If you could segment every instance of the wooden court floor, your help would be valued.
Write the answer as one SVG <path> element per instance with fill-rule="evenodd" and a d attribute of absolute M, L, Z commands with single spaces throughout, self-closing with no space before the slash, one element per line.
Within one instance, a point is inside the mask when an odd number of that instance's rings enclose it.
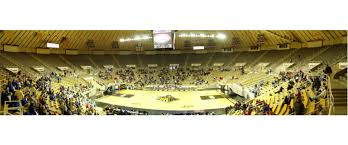
<path fill-rule="evenodd" d="M 236 101 L 227 98 L 224 94 L 216 90 L 194 91 L 158 91 L 136 90 L 122 90 L 115 95 L 107 96 L 102 97 L 96 100 L 96 101 L 113 105 L 128 107 L 133 108 L 138 108 L 154 110 L 182 111 L 189 110 L 203 110 L 223 108 L 233 105 Z M 169 95 L 176 99 L 175 101 L 167 102 L 159 100 L 159 97 Z"/>

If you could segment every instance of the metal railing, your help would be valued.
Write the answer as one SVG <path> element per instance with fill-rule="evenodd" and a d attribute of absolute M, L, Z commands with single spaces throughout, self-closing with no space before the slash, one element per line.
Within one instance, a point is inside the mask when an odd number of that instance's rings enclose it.
<path fill-rule="evenodd" d="M 2 115 L 12 115 L 12 114 L 8 112 L 11 111 L 19 111 L 19 115 L 23 115 L 23 110 L 22 106 L 21 101 L 17 101 L 19 100 L 15 101 L 5 101 L 4 104 L 4 109 L 2 113 L 4 114 Z M 10 103 L 18 103 L 18 107 L 8 107 Z"/>
<path fill-rule="evenodd" d="M 331 80 L 330 76 L 326 74 L 323 75 L 325 76 L 327 80 L 326 80 L 328 85 L 327 94 L 328 92 L 327 96 L 328 95 L 327 99 L 329 103 L 329 110 L 328 115 L 330 115 L 335 111 L 334 102 L 334 96 L 332 95 Z"/>

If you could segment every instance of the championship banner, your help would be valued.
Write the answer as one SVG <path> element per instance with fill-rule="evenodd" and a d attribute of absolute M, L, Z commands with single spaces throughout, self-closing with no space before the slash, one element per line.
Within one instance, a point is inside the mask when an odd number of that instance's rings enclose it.
<path fill-rule="evenodd" d="M 245 63 L 236 63 L 235 66 L 240 67 L 245 66 L 247 64 Z"/>
<path fill-rule="evenodd" d="M 148 64 L 148 67 L 157 67 L 159 65 L 155 64 Z"/>
<path fill-rule="evenodd" d="M 33 66 L 32 68 L 38 72 L 44 72 L 45 68 L 41 66 Z"/>
<path fill-rule="evenodd" d="M 69 70 L 69 67 L 56 67 L 61 71 Z"/>
<path fill-rule="evenodd" d="M 191 66 L 196 67 L 198 67 L 202 65 L 198 63 L 197 63 L 192 63 Z"/>
<path fill-rule="evenodd" d="M 17 73 L 19 72 L 19 68 L 15 67 L 7 67 L 6 69 L 11 72 L 16 74 Z"/>
<path fill-rule="evenodd" d="M 218 67 L 223 66 L 225 64 L 223 63 L 214 63 L 213 66 Z"/>
<path fill-rule="evenodd" d="M 111 69 L 115 67 L 112 65 L 104 65 L 102 66 L 106 69 Z"/>
<path fill-rule="evenodd" d="M 137 66 L 133 64 L 129 64 L 125 66 L 128 68 L 135 68 Z"/>

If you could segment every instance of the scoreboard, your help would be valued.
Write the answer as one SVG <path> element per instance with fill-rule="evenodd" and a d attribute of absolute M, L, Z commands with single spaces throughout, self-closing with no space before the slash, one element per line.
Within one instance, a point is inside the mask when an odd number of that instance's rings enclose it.
<path fill-rule="evenodd" d="M 153 30 L 153 36 L 154 48 L 156 49 L 169 48 L 173 49 L 174 47 L 174 34 L 172 30 Z"/>

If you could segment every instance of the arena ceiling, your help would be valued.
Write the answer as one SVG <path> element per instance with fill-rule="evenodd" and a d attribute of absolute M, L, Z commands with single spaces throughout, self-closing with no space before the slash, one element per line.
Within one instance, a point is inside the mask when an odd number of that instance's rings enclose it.
<path fill-rule="evenodd" d="M 133 50 L 137 47 L 141 47 L 144 49 L 153 49 L 153 39 L 124 42 L 119 41 L 122 39 L 133 38 L 137 36 L 152 36 L 152 30 L 0 30 L 0 44 L 5 45 L 14 45 L 25 48 L 44 48 L 47 42 L 59 43 L 61 48 L 70 49 L 112 49 L 112 43 L 118 40 L 118 50 Z M 224 39 L 214 39 L 215 47 L 219 49 L 224 48 L 230 48 L 234 40 L 231 38 L 238 38 L 238 47 L 245 48 L 249 48 L 256 45 L 260 34 L 264 36 L 265 40 L 264 45 L 273 45 L 296 42 L 302 43 L 321 40 L 335 40 L 347 36 L 347 30 L 219 30 L 215 31 L 209 30 L 177 30 L 176 32 L 177 36 L 181 34 L 189 34 L 193 33 L 211 35 L 223 34 L 227 37 Z M 207 42 L 209 38 L 180 37 L 176 37 L 176 43 L 175 47 L 178 49 L 184 48 L 184 42 L 189 41 L 194 44 L 202 44 Z M 86 45 L 88 41 L 93 42 L 93 47 Z"/>

